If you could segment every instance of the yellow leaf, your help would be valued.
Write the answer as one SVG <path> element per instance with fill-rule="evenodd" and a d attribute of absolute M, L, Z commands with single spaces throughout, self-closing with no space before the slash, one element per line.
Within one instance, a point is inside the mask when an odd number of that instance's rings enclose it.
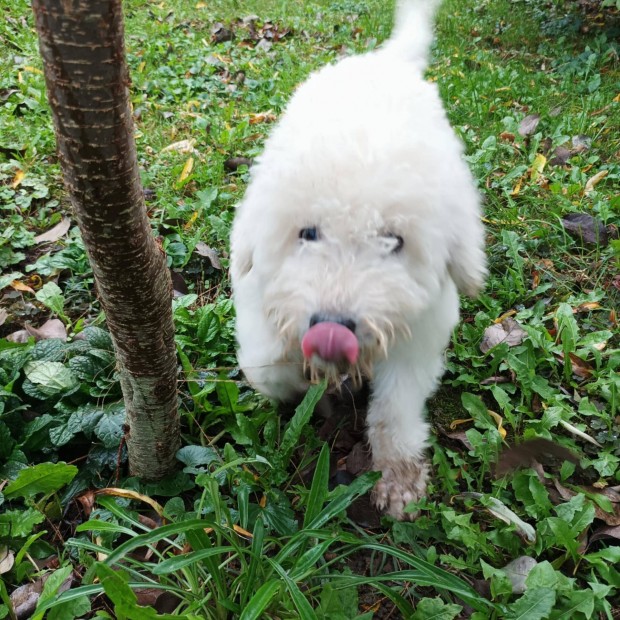
<path fill-rule="evenodd" d="M 25 66 L 24 69 L 25 71 L 36 74 L 43 75 L 43 71 L 35 67 L 31 66 Z"/>
<path fill-rule="evenodd" d="M 25 284 L 18 280 L 15 280 L 11 282 L 11 287 L 15 290 L 25 292 L 34 293 L 35 291 L 29 286 Z"/>
<path fill-rule="evenodd" d="M 514 197 L 518 196 L 519 195 L 522 183 L 522 179 L 519 179 L 517 183 L 512 190 L 510 195 Z"/>
<path fill-rule="evenodd" d="M 517 313 L 515 309 L 512 309 L 502 314 L 501 316 L 494 320 L 494 323 L 498 324 L 503 322 L 505 319 L 513 316 Z"/>
<path fill-rule="evenodd" d="M 207 8 L 208 4 L 203 2 L 198 2 L 195 7 L 196 9 L 200 9 Z"/>
<path fill-rule="evenodd" d="M 615 97 L 614 97 L 612 101 L 620 103 L 620 93 Z"/>
<path fill-rule="evenodd" d="M 592 192 L 595 186 L 604 178 L 608 175 L 609 171 L 607 170 L 602 170 L 597 173 L 590 178 L 586 183 L 584 191 L 586 195 Z"/>
<path fill-rule="evenodd" d="M 128 489 L 109 487 L 97 490 L 96 494 L 116 496 L 143 502 L 151 506 L 159 516 L 164 517 L 164 508 L 157 502 L 148 496 L 136 492 Z"/>
<path fill-rule="evenodd" d="M 137 70 L 140 74 L 141 73 L 143 72 L 147 62 L 143 61 L 139 63 Z"/>
<path fill-rule="evenodd" d="M 498 431 L 502 438 L 503 439 L 505 439 L 506 435 L 506 431 L 503 427 L 503 418 L 498 414 L 490 410 L 488 410 L 489 415 L 496 421 L 498 427 Z"/>
<path fill-rule="evenodd" d="M 539 153 L 536 156 L 532 164 L 530 171 L 530 177 L 532 181 L 535 181 L 541 176 L 547 162 L 547 158 L 543 154 Z"/>
<path fill-rule="evenodd" d="M 194 160 L 192 157 L 189 157 L 186 162 L 177 183 L 182 184 L 189 176 L 193 170 Z"/>
<path fill-rule="evenodd" d="M 461 419 L 453 420 L 450 424 L 449 426 L 451 430 L 455 430 L 457 426 L 470 422 L 474 422 L 473 418 L 469 418 L 467 419 Z"/>
<path fill-rule="evenodd" d="M 21 183 L 25 176 L 25 172 L 22 170 L 18 170 L 13 180 L 11 185 L 13 189 L 16 189 Z"/>
<path fill-rule="evenodd" d="M 185 231 L 186 230 L 190 229 L 196 220 L 198 216 L 198 211 L 193 211 L 192 215 L 188 221 L 184 226 Z"/>

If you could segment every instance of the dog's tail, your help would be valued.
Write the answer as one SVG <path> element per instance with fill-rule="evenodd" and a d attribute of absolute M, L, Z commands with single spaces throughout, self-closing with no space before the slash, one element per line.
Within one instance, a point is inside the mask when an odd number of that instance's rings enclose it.
<path fill-rule="evenodd" d="M 441 0 L 396 0 L 396 11 L 394 27 L 391 35 L 384 46 L 385 50 L 414 62 L 422 70 L 426 67 L 430 48 L 433 40 L 433 33 L 434 17 Z"/>

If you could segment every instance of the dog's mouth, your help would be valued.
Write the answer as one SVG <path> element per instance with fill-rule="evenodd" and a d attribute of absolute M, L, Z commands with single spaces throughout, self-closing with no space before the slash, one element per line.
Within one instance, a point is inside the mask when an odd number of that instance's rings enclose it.
<path fill-rule="evenodd" d="M 354 332 L 343 324 L 329 321 L 322 321 L 311 326 L 306 332 L 301 342 L 301 347 L 304 358 L 305 373 L 311 382 L 317 382 L 322 378 L 327 379 L 328 384 L 338 387 L 346 377 L 350 377 L 354 384 L 361 383 L 363 371 L 360 366 L 360 345 Z"/>
<path fill-rule="evenodd" d="M 340 366 L 345 364 L 356 365 L 359 355 L 359 343 L 357 337 L 349 328 L 342 324 L 328 321 L 317 323 L 308 329 L 303 338 L 301 344 L 302 351 L 305 359 L 310 361 L 316 356 L 321 361 Z"/>

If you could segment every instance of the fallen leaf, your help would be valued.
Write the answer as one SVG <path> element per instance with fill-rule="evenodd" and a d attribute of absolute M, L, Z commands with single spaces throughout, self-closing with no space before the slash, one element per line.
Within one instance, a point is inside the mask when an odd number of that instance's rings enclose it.
<path fill-rule="evenodd" d="M 515 446 L 505 449 L 500 453 L 495 470 L 498 477 L 523 467 L 530 467 L 533 461 L 541 461 L 547 458 L 552 457 L 562 461 L 568 461 L 574 463 L 579 463 L 579 458 L 573 452 L 563 446 L 546 439 L 540 438 L 530 439 Z"/>
<path fill-rule="evenodd" d="M 571 424 L 563 420 L 560 420 L 559 423 L 567 430 L 574 435 L 600 448 L 602 448 L 601 444 L 593 438 L 588 435 Z"/>
<path fill-rule="evenodd" d="M 277 118 L 275 114 L 270 110 L 269 111 L 258 113 L 253 113 L 249 115 L 249 121 L 250 125 L 274 122 Z"/>
<path fill-rule="evenodd" d="M 12 189 L 16 189 L 21 183 L 23 180 L 25 176 L 25 172 L 22 170 L 18 170 L 15 175 L 11 184 Z"/>
<path fill-rule="evenodd" d="M 620 527 L 620 506 L 616 505 L 613 511 L 609 512 L 601 508 L 596 501 L 590 499 L 591 503 L 593 504 L 596 518 L 604 522 L 607 526 L 614 527 Z M 555 488 L 563 501 L 568 501 L 573 497 L 580 493 L 584 493 L 588 490 L 580 487 L 575 487 L 575 489 L 568 488 L 560 483 L 556 478 L 553 482 Z"/>
<path fill-rule="evenodd" d="M 59 223 L 44 233 L 39 235 L 34 238 L 35 243 L 51 242 L 55 242 L 66 234 L 71 226 L 71 222 L 69 218 L 63 218 Z"/>
<path fill-rule="evenodd" d="M 18 330 L 10 334 L 5 337 L 7 341 L 16 343 L 20 343 L 22 344 L 28 342 L 28 339 L 31 337 L 29 333 L 26 329 L 21 329 L 23 330 Z"/>
<path fill-rule="evenodd" d="M 519 195 L 521 188 L 523 179 L 521 177 L 517 182 L 515 186 L 513 188 L 510 194 L 513 198 Z"/>
<path fill-rule="evenodd" d="M 573 152 L 563 146 L 559 146 L 554 149 L 553 154 L 554 155 L 548 162 L 550 166 L 558 166 L 565 165 L 573 154 Z"/>
<path fill-rule="evenodd" d="M 173 292 L 175 297 L 186 295 L 189 291 L 188 287 L 181 273 L 177 271 L 170 269 L 170 274 L 173 287 Z"/>
<path fill-rule="evenodd" d="M 59 339 L 65 341 L 67 340 L 67 333 L 66 328 L 62 321 L 58 319 L 50 319 L 39 328 L 35 328 L 28 324 L 26 324 L 25 328 L 28 333 L 35 338 L 36 341 L 50 339 Z"/>
<path fill-rule="evenodd" d="M 537 181 L 541 176 L 547 162 L 547 158 L 541 153 L 538 153 L 535 158 L 530 169 L 530 179 L 533 181 Z"/>
<path fill-rule="evenodd" d="M 161 153 L 168 152 L 189 153 L 195 153 L 194 145 L 196 144 L 196 139 L 187 139 L 172 143 L 164 148 L 162 149 Z"/>
<path fill-rule="evenodd" d="M 592 139 L 586 135 L 580 134 L 581 135 L 574 136 L 571 141 L 573 149 L 573 153 L 576 154 L 587 151 L 591 148 Z"/>
<path fill-rule="evenodd" d="M 221 270 L 221 263 L 217 251 L 211 248 L 203 242 L 198 242 L 195 248 L 196 253 L 210 260 L 212 267 L 218 270 Z"/>
<path fill-rule="evenodd" d="M 501 133 L 500 134 L 500 138 L 505 141 L 510 142 L 514 142 L 515 138 L 514 134 L 509 132 L 503 132 Z"/>
<path fill-rule="evenodd" d="M 23 292 L 35 293 L 35 291 L 29 286 L 22 282 L 18 280 L 13 280 L 15 281 L 11 282 L 11 287 L 15 290 Z"/>
<path fill-rule="evenodd" d="M 589 539 L 589 543 L 595 542 L 597 540 L 604 538 L 615 538 L 620 540 L 620 524 L 615 526 L 611 526 L 603 527 L 595 531 Z"/>
<path fill-rule="evenodd" d="M 119 488 L 107 487 L 106 488 L 98 489 L 95 493 L 95 495 L 109 495 L 139 501 L 147 504 L 151 506 L 159 516 L 164 517 L 164 509 L 160 504 L 148 496 L 131 490 Z"/>
<path fill-rule="evenodd" d="M 597 309 L 601 308 L 600 302 L 586 302 L 581 304 L 573 309 L 573 313 L 588 312 Z"/>
<path fill-rule="evenodd" d="M 488 414 L 496 421 L 498 427 L 498 431 L 503 440 L 505 439 L 507 434 L 503 426 L 503 418 L 497 413 L 487 409 Z"/>
<path fill-rule="evenodd" d="M 513 594 L 522 594 L 526 589 L 526 578 L 530 572 L 538 563 L 535 559 L 528 556 L 520 556 L 510 562 L 501 569 L 507 576 L 512 586 L 512 590 Z"/>
<path fill-rule="evenodd" d="M 3 325 L 8 317 L 8 313 L 5 309 L 1 308 L 0 309 L 0 326 Z"/>
<path fill-rule="evenodd" d="M 218 43 L 232 40 L 233 36 L 232 30 L 224 26 L 224 24 L 220 22 L 216 22 L 213 26 L 211 30 L 211 39 L 213 43 Z"/>
<path fill-rule="evenodd" d="M 372 466 L 370 450 L 369 450 L 366 442 L 359 441 L 354 445 L 346 459 L 346 470 L 353 475 L 356 476 L 362 473 L 370 470 Z"/>
<path fill-rule="evenodd" d="M 494 324 L 485 329 L 480 346 L 480 349 L 484 354 L 494 347 L 505 342 L 509 346 L 516 346 L 522 343 L 527 334 L 515 319 L 508 317 L 498 324 Z"/>
<path fill-rule="evenodd" d="M 523 137 L 527 137 L 533 134 L 537 127 L 540 121 L 540 114 L 533 114 L 525 117 L 521 122 L 518 129 L 518 133 Z"/>
<path fill-rule="evenodd" d="M 601 170 L 596 174 L 589 178 L 585 185 L 584 194 L 587 195 L 591 193 L 594 189 L 597 184 L 609 174 L 609 170 Z"/>
<path fill-rule="evenodd" d="M 0 548 L 0 574 L 9 572 L 12 568 L 14 564 L 14 554 L 7 546 L 3 545 Z"/>
<path fill-rule="evenodd" d="M 194 161 L 193 157 L 189 157 L 186 162 L 181 173 L 177 182 L 177 184 L 181 184 L 188 178 L 192 171 L 194 165 Z"/>
<path fill-rule="evenodd" d="M 602 222 L 596 218 L 588 214 L 575 212 L 567 214 L 562 220 L 562 224 L 567 231 L 574 236 L 579 238 L 585 243 L 598 244 L 605 247 L 608 243 L 608 234 L 606 229 Z"/>
<path fill-rule="evenodd" d="M 472 492 L 465 492 L 456 497 L 479 499 L 485 499 L 485 507 L 488 512 L 497 518 L 506 523 L 514 525 L 518 534 L 528 543 L 533 544 L 536 542 L 536 531 L 530 524 L 523 521 L 515 512 L 510 509 L 498 499 L 491 496 L 485 497 L 482 493 Z"/>
<path fill-rule="evenodd" d="M 138 605 L 152 607 L 160 614 L 170 614 L 174 611 L 181 601 L 178 595 L 169 591 L 164 591 L 160 588 L 136 588 L 135 593 Z"/>

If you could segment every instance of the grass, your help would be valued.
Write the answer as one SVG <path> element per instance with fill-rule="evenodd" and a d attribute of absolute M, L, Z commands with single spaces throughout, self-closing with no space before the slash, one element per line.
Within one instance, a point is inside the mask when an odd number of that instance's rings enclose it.
<path fill-rule="evenodd" d="M 45 333 L 0 339 L 0 564 L 0 618 L 12 617 L 21 592 L 40 587 L 35 618 L 342 618 L 615 618 L 620 608 L 620 446 L 618 325 L 620 190 L 620 68 L 616 39 L 620 21 L 613 5 L 603 13 L 597 3 L 447 0 L 440 16 L 434 60 L 427 76 L 438 83 L 451 121 L 467 146 L 467 156 L 484 196 L 491 276 L 482 297 L 464 302 L 463 321 L 454 335 L 442 388 L 428 406 L 433 426 L 433 480 L 415 523 L 396 523 L 369 513 L 365 498 L 376 477 L 369 473 L 334 488 L 361 430 L 346 417 L 332 428 L 311 414 L 323 387 L 313 388 L 292 416 L 278 410 L 243 384 L 234 359 L 234 319 L 226 273 L 228 238 L 233 212 L 247 181 L 247 166 L 231 167 L 231 158 L 254 158 L 296 84 L 316 68 L 345 54 L 371 49 L 389 34 L 392 10 L 377 0 L 246 1 L 127 3 L 127 46 L 139 157 L 151 223 L 166 249 L 178 294 L 173 302 L 179 357 L 184 373 L 179 392 L 184 436 L 179 473 L 155 485 L 127 477 L 122 437 L 123 411 L 110 342 L 76 226 L 54 241 L 38 242 L 34 238 L 71 215 L 62 188 L 30 9 L 24 0 L 14 0 L 0 19 L 0 336 L 11 336 L 28 322 Z M 497 477 L 496 462 L 501 448 L 537 437 L 576 453 L 577 464 L 547 446 L 533 456 L 516 453 L 522 468 Z M 480 346 L 503 324 L 514 337 L 482 352 Z M 529 557 L 525 591 L 508 563 Z M 566 217 L 581 213 L 586 234 L 576 234 Z M 253 28 L 239 19 L 257 14 Z M 220 268 L 205 254 L 217 253 Z"/>

